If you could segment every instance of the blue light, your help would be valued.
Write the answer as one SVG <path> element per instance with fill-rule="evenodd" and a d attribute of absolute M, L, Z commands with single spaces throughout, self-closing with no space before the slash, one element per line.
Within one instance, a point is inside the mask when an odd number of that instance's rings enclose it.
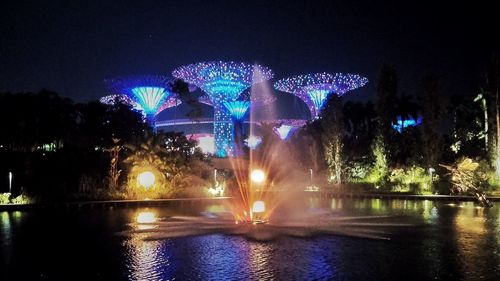
<path fill-rule="evenodd" d="M 218 106 L 214 106 L 214 131 L 215 153 L 216 157 L 225 157 L 232 156 L 234 151 L 234 126 L 230 114 L 228 114 L 226 110 Z"/>
<path fill-rule="evenodd" d="M 321 107 L 322 107 L 328 96 L 330 92 L 329 90 L 323 90 L 320 89 L 316 90 L 312 90 L 308 92 L 308 94 L 312 101 L 317 112 L 318 111 L 319 111 Z"/>
<path fill-rule="evenodd" d="M 202 89 L 211 96 L 211 99 L 224 101 L 225 100 L 233 100 L 237 98 L 245 89 L 249 87 L 249 84 L 242 83 L 238 81 L 216 80 L 211 82 L 207 83 L 202 86 Z"/>
<path fill-rule="evenodd" d="M 244 116 L 248 109 L 250 105 L 250 102 L 246 101 L 231 101 L 229 102 L 224 102 L 224 105 L 229 112 L 230 112 L 232 116 L 238 120 L 241 120 Z"/>
<path fill-rule="evenodd" d="M 402 119 L 402 117 L 398 115 L 396 123 L 392 123 L 392 127 L 397 131 L 400 133 L 402 133 L 405 128 L 410 127 L 415 127 L 421 124 L 422 122 L 422 117 L 417 117 L 419 118 L 415 119 L 411 116 L 410 115 L 408 119 Z"/>
<path fill-rule="evenodd" d="M 168 97 L 169 93 L 165 88 L 159 87 L 136 87 L 131 90 L 137 99 L 137 101 L 147 115 L 153 114 L 154 115 L 162 104 L 164 100 Z"/>
<path fill-rule="evenodd" d="M 234 127 L 231 115 L 240 120 L 245 114 L 248 106 L 225 104 L 237 100 L 241 93 L 252 85 L 258 83 L 271 79 L 274 73 L 269 69 L 260 65 L 237 62 L 209 61 L 182 66 L 175 69 L 172 73 L 174 77 L 181 79 L 190 84 L 193 84 L 202 89 L 210 98 L 210 102 L 214 107 L 214 127 L 215 149 L 216 156 L 223 157 L 232 156 L 234 152 Z"/>

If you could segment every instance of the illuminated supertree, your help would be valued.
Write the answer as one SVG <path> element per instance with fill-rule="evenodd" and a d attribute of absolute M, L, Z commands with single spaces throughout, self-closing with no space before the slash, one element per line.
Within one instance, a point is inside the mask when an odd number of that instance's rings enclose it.
<path fill-rule="evenodd" d="M 245 114 L 248 107 L 244 100 L 240 103 L 233 103 L 239 99 L 240 94 L 252 85 L 258 83 L 271 79 L 274 73 L 269 69 L 263 66 L 237 62 L 231 62 L 213 61 L 211 62 L 203 62 L 179 67 L 171 73 L 175 77 L 181 79 L 202 89 L 208 96 L 212 105 L 214 106 L 214 126 L 215 148 L 215 154 L 220 157 L 225 157 L 233 154 L 234 150 L 234 127 L 231 116 L 242 118 Z"/>
<path fill-rule="evenodd" d="M 126 95 L 118 94 L 112 94 L 100 98 L 99 101 L 104 104 L 112 105 L 118 101 L 131 106 L 135 109 L 145 114 L 145 112 L 140 104 L 130 98 Z M 179 99 L 175 96 L 171 96 L 167 99 L 166 99 L 156 112 L 155 115 L 157 115 L 164 110 L 168 108 L 174 107 L 181 104 L 182 103 L 180 99 Z"/>
<path fill-rule="evenodd" d="M 328 73 L 316 73 L 296 76 L 279 80 L 273 86 L 278 90 L 294 94 L 305 102 L 310 110 L 312 118 L 318 118 L 322 107 L 330 93 L 335 93 L 340 96 L 347 92 L 363 86 L 368 82 L 368 79 L 355 74 L 348 74 L 336 73 L 332 74 Z"/>
<path fill-rule="evenodd" d="M 172 94 L 169 88 L 170 79 L 164 76 L 144 75 L 120 77 L 105 80 L 105 84 L 112 94 L 101 99 L 102 103 L 113 102 L 117 96 L 144 113 L 147 121 L 154 130 L 155 128 L 155 116 L 160 112 L 165 109 L 179 104 Z"/>

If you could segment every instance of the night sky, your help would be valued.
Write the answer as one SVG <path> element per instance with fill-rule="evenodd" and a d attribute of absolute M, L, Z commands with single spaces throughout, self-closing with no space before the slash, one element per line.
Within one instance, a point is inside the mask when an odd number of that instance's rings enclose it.
<path fill-rule="evenodd" d="M 260 63 L 273 69 L 277 78 L 312 72 L 353 72 L 368 77 L 370 82 L 366 87 L 346 95 L 348 99 L 366 100 L 373 97 L 378 73 L 383 63 L 394 64 L 400 77 L 400 91 L 410 94 L 416 93 L 419 80 L 426 74 L 436 74 L 444 76 L 446 94 L 464 94 L 477 92 L 484 67 L 496 45 L 496 39 L 500 34 L 493 6 L 468 6 L 457 1 L 446 3 L 418 1 L 413 5 L 403 1 L 387 1 L 383 4 L 371 1 L 105 1 L 2 1 L 0 23 L 0 92 L 37 91 L 43 87 L 80 102 L 96 99 L 106 93 L 102 81 L 106 77 L 133 74 L 170 74 L 172 69 L 180 65 L 206 60 L 234 60 Z"/>

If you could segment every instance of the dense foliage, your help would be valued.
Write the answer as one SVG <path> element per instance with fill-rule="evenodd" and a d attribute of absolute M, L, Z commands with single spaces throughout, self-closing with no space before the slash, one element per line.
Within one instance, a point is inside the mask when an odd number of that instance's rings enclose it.
<path fill-rule="evenodd" d="M 120 103 L 108 106 L 98 102 L 77 104 L 52 92 L 44 90 L 38 93 L 0 93 L 0 104 L 4 105 L 0 113 L 0 173 L 5 180 L 0 181 L 0 193 L 9 191 L 7 176 L 10 171 L 13 175 L 12 189 L 12 198 L 16 198 L 21 193 L 29 195 L 37 200 L 66 200 L 72 198 L 125 198 L 124 187 L 128 176 L 120 171 L 128 172 L 133 166 L 121 160 L 140 154 L 140 150 L 133 147 L 149 146 L 152 133 L 143 121 L 143 116 L 128 105 Z M 186 171 L 195 160 L 203 158 L 195 148 L 196 144 L 180 134 L 169 133 L 155 135 L 163 150 L 159 155 L 167 172 L 179 182 L 179 175 Z"/>

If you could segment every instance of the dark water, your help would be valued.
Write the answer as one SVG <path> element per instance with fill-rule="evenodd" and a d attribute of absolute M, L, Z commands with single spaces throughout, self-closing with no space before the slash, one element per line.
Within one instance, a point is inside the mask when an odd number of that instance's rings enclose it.
<path fill-rule="evenodd" d="M 397 232 L 389 241 L 374 240 L 324 235 L 304 238 L 281 237 L 267 242 L 250 241 L 241 236 L 218 234 L 151 241 L 143 241 L 140 236 L 121 236 L 116 233 L 129 229 L 139 214 L 155 213 L 159 218 L 182 214 L 191 215 L 207 210 L 216 211 L 223 207 L 217 205 L 161 208 L 37 211 L 15 212 L 0 212 L 0 280 L 500 280 L 500 207 L 498 203 L 491 209 L 476 208 L 471 202 L 454 205 L 441 202 L 369 199 L 361 200 L 333 199 L 305 199 L 309 208 L 328 210 L 341 216 L 375 215 L 403 216 L 404 220 L 425 222 Z"/>

